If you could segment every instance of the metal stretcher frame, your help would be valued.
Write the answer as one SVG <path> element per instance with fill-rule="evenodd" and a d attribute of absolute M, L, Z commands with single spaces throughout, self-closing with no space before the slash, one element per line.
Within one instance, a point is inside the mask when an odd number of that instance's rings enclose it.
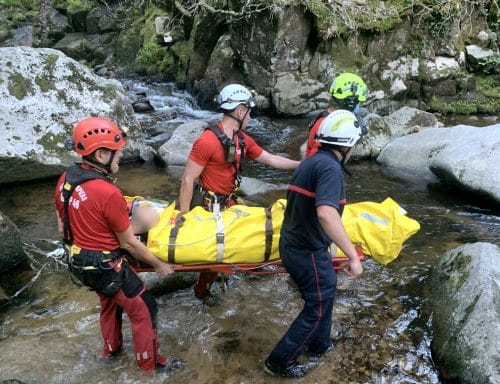
<path fill-rule="evenodd" d="M 234 264 L 226 263 L 213 263 L 190 265 L 175 265 L 173 268 L 175 272 L 218 272 L 226 274 L 245 273 L 252 275 L 269 275 L 287 272 L 282 263 L 281 259 L 276 259 L 276 260 L 254 263 L 238 263 Z M 333 267 L 336 271 L 341 270 L 347 267 L 349 260 L 347 257 L 332 257 L 332 263 Z M 130 265 L 138 272 L 154 272 L 154 269 L 148 265 L 140 263 L 136 260 L 129 260 Z M 359 259 L 362 261 L 366 259 L 366 255 L 364 255 L 360 247 L 356 247 Z"/>

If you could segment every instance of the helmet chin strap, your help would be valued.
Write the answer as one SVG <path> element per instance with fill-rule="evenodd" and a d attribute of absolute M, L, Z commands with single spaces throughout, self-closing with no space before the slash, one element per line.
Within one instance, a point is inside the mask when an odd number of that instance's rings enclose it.
<path fill-rule="evenodd" d="M 250 110 L 248 107 L 242 119 L 241 120 L 232 114 L 230 113 L 223 113 L 227 116 L 238 122 L 239 126 L 238 127 L 238 131 L 242 129 L 242 126 L 245 119 Z"/>
<path fill-rule="evenodd" d="M 341 154 L 341 159 L 340 164 L 343 170 L 348 176 L 352 177 L 353 175 L 353 173 L 347 169 L 345 164 L 347 155 L 350 150 L 353 147 L 346 147 L 346 150 L 343 150 L 339 149 L 339 153 Z"/>
<path fill-rule="evenodd" d="M 105 164 L 103 164 L 91 158 L 87 157 L 82 158 L 83 162 L 89 165 L 95 170 L 100 173 L 102 173 L 112 180 L 117 180 L 113 177 L 112 176 L 111 165 L 114 159 L 116 152 L 117 151 L 111 151 L 111 155 L 109 161 Z"/>

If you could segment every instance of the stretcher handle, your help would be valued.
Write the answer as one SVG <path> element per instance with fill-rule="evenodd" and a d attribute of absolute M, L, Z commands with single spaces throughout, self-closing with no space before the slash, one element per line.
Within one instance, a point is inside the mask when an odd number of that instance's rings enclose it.
<path fill-rule="evenodd" d="M 215 263 L 184 265 L 177 265 L 173 266 L 174 272 L 218 272 L 226 274 L 245 273 L 253 275 L 267 275 L 287 272 L 282 263 L 281 259 L 269 261 L 268 262 L 248 263 L 238 263 L 234 264 L 224 263 Z M 348 266 L 349 258 L 347 257 L 332 257 L 332 265 L 335 270 L 342 270 Z M 137 272 L 154 272 L 154 268 L 138 262 L 134 259 L 128 261 Z M 361 261 L 365 261 L 366 257 L 363 253 L 361 247 L 356 247 L 358 255 Z"/>

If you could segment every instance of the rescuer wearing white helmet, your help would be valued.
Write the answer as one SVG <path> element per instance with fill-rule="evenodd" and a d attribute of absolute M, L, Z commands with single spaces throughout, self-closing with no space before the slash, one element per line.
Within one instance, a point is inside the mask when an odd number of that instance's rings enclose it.
<path fill-rule="evenodd" d="M 355 145 L 366 132 L 360 126 L 355 115 L 350 111 L 338 110 L 329 114 L 320 125 L 318 132 L 318 140 L 321 144 L 316 153 L 304 160 L 294 172 L 288 186 L 287 204 L 281 231 L 279 248 L 282 261 L 291 278 L 296 284 L 304 300 L 304 308 L 264 362 L 264 368 L 270 375 L 298 378 L 305 376 L 310 368 L 309 364 L 301 364 L 296 360 L 303 354 L 312 361 L 316 361 L 333 347 L 330 336 L 332 324 L 332 312 L 336 288 L 336 273 L 333 269 L 329 247 L 332 242 L 341 249 L 349 259 L 349 266 L 346 270 L 349 278 L 354 278 L 362 273 L 362 266 L 356 251 L 343 226 L 341 216 L 346 200 L 342 165 L 348 161 Z"/>
<path fill-rule="evenodd" d="M 243 170 L 242 164 L 244 159 L 250 159 L 277 169 L 294 170 L 300 162 L 277 155 L 271 154 L 260 147 L 255 140 L 244 132 L 250 118 L 251 109 L 256 106 L 251 92 L 245 87 L 239 84 L 229 84 L 222 89 L 216 98 L 217 104 L 223 114 L 222 120 L 215 126 L 208 127 L 194 143 L 188 158 L 181 182 L 179 201 L 181 214 L 177 221 L 181 226 L 182 220 L 182 213 L 186 213 L 192 206 L 201 205 L 210 211 L 216 206 L 224 209 L 236 203 Z M 208 297 L 210 293 L 209 289 L 217 277 L 217 273 L 203 271 L 194 287 L 195 296 L 199 298 Z"/>

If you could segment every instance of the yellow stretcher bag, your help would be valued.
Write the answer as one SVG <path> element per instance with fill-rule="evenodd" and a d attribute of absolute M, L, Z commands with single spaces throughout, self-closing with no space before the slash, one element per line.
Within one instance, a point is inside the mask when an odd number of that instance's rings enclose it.
<path fill-rule="evenodd" d="M 406 216 L 406 211 L 390 198 L 386 198 L 382 203 L 368 202 L 362 202 L 346 205 L 342 217 L 342 221 L 349 237 L 354 244 L 362 246 L 363 253 L 372 257 L 378 262 L 384 265 L 388 264 L 398 256 L 406 240 L 420 230 L 420 224 L 416 221 Z"/>
<path fill-rule="evenodd" d="M 207 211 L 201 207 L 196 207 L 186 214 L 183 225 L 178 228 L 175 224 L 175 218 L 179 211 L 174 209 L 174 203 L 170 205 L 160 213 L 160 222 L 149 230 L 146 244 L 153 254 L 164 261 L 183 265 L 194 264 L 219 263 L 253 263 L 279 259 L 278 243 L 287 200 L 277 200 L 270 208 L 235 205 L 217 214 Z"/>
<path fill-rule="evenodd" d="M 201 207 L 196 207 L 186 214 L 183 225 L 178 227 L 175 223 L 178 212 L 175 208 L 175 203 L 159 205 L 139 197 L 125 197 L 130 203 L 133 199 L 140 204 L 153 206 L 159 215 L 159 220 L 147 233 L 146 246 L 157 257 L 164 261 L 183 265 L 215 263 L 256 263 L 279 259 L 278 243 L 286 204 L 286 199 L 279 199 L 270 208 L 235 205 L 222 212 L 214 214 Z M 349 204 L 345 206 L 342 218 L 347 233 L 353 244 L 361 246 L 364 254 L 385 265 L 394 260 L 399 254 L 405 241 L 421 228 L 418 222 L 406 216 L 406 212 L 390 197 L 381 203 L 365 202 Z M 341 251 L 337 250 L 338 256 L 343 256 Z"/>

